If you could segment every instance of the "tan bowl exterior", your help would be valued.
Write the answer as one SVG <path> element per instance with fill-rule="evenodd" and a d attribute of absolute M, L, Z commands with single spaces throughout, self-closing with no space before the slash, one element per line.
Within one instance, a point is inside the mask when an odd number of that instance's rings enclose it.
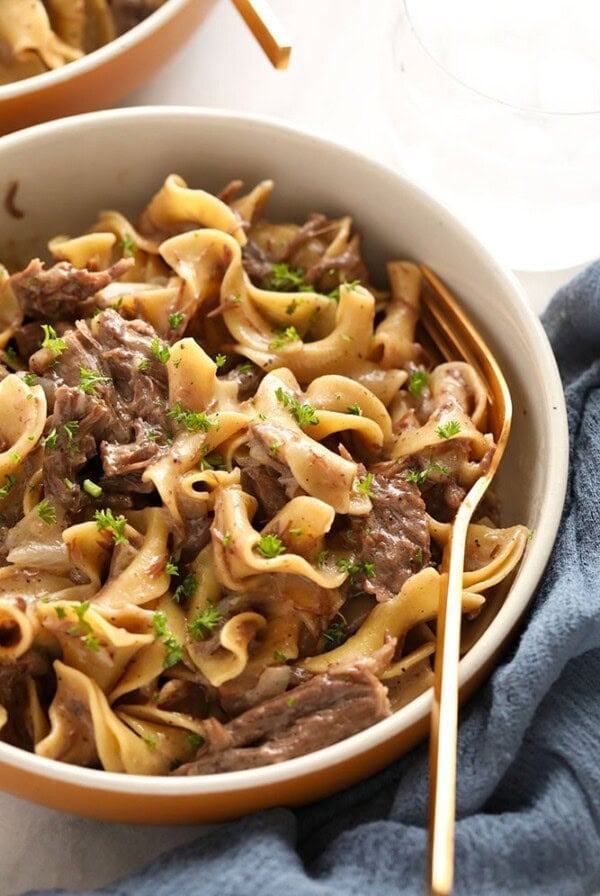
<path fill-rule="evenodd" d="M 76 233 L 89 224 L 100 207 L 117 207 L 134 216 L 167 173 L 180 172 L 190 184 L 216 190 L 233 177 L 243 176 L 248 187 L 263 177 L 273 177 L 277 186 L 269 212 L 276 218 L 315 210 L 354 212 L 370 262 L 379 270 L 387 257 L 406 257 L 426 261 L 450 285 L 490 343 L 507 376 L 515 405 L 511 438 L 497 481 L 508 523 L 521 521 L 536 531 L 510 589 L 497 613 L 460 662 L 461 700 L 467 699 L 494 667 L 521 624 L 549 556 L 558 526 L 566 487 L 568 440 L 562 387 L 547 339 L 516 282 L 446 210 L 395 172 L 335 144 L 286 125 L 257 116 L 187 108 L 122 109 L 56 122 L 0 140 L 0 196 L 10 183 L 19 183 L 18 203 L 27 213 L 17 220 L 0 206 L 0 251 L 11 252 L 24 263 L 55 232 Z M 109 821 L 164 824 L 221 821 L 269 806 L 302 804 L 330 794 L 371 775 L 416 745 L 427 735 L 432 694 L 427 691 L 373 727 L 328 748 L 272 766 L 218 775 L 152 778 L 83 769 L 39 757 L 0 743 L 0 787 L 18 796 L 62 810 Z M 148 146 L 141 166 L 138 145 Z M 75 195 L 78 202 L 65 203 L 64 197 Z"/>
<path fill-rule="evenodd" d="M 168 0 L 173 6 L 165 8 L 157 26 L 152 17 L 134 28 L 120 39 L 58 70 L 8 85 L 0 86 L 0 136 L 22 128 L 53 119 L 110 107 L 141 86 L 170 59 L 191 36 L 215 4 L 217 0 Z"/>

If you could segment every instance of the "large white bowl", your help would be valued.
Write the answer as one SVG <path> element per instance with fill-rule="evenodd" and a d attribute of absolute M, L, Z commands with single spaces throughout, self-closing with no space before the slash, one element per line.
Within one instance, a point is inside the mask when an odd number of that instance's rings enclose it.
<path fill-rule="evenodd" d="M 429 196 L 391 170 L 321 138 L 270 120 L 224 112 L 175 108 L 142 108 L 96 113 L 50 123 L 0 139 L 0 196 L 14 183 L 18 185 L 15 202 L 24 217 L 14 218 L 0 205 L 0 258 L 22 263 L 41 251 L 50 235 L 80 232 L 95 220 L 98 209 L 117 208 L 134 217 L 170 172 L 179 173 L 192 185 L 216 190 L 233 178 L 242 177 L 248 186 L 268 176 L 277 182 L 269 213 L 272 218 L 300 220 L 310 211 L 353 214 L 372 270 L 382 267 L 385 259 L 403 257 L 425 262 L 447 282 L 487 338 L 506 374 L 514 401 L 513 430 L 496 489 L 501 495 L 504 525 L 522 522 L 535 532 L 506 599 L 490 625 L 460 663 L 461 697 L 467 697 L 491 670 L 521 622 L 548 560 L 560 519 L 566 485 L 568 442 L 563 394 L 551 349 L 516 280 L 504 270 L 457 220 Z M 423 738 L 427 732 L 432 695 L 426 692 L 386 720 L 334 746 L 274 766 L 211 776 L 159 778 L 122 775 L 60 764 L 0 743 L 0 786 L 17 795 L 61 809 L 110 820 L 159 823 L 220 820 L 266 806 L 304 802 L 331 793 L 379 769 Z"/>

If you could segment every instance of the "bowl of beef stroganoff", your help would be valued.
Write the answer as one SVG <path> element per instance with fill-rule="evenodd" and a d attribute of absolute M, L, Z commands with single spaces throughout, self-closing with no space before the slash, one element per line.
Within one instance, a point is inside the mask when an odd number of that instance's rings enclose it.
<path fill-rule="evenodd" d="M 75 3 L 70 0 L 1 0 L 0 5 L 0 135 L 50 119 L 110 107 L 141 86 L 184 44 L 214 5 L 214 0 L 103 0 Z"/>
<path fill-rule="evenodd" d="M 513 393 L 514 419 L 509 445 L 491 496 L 476 513 L 467 540 L 460 682 L 464 699 L 484 680 L 520 623 L 547 561 L 563 506 L 568 444 L 561 387 L 547 339 L 515 282 L 447 211 L 394 172 L 318 137 L 269 120 L 201 110 L 152 108 L 91 114 L 14 134 L 0 143 L 4 204 L 0 216 L 1 306 L 2 564 L 0 568 L 0 785 L 12 793 L 61 809 L 111 820 L 170 822 L 221 820 L 267 806 L 305 802 L 333 792 L 383 767 L 427 736 L 441 561 L 453 515 L 471 481 L 484 470 L 494 441 L 486 426 L 486 390 L 468 364 L 442 362 L 421 339 L 418 318 L 422 263 L 435 271 L 453 291 L 495 351 Z M 540 443 L 548 446 L 546 456 L 530 463 Z"/>

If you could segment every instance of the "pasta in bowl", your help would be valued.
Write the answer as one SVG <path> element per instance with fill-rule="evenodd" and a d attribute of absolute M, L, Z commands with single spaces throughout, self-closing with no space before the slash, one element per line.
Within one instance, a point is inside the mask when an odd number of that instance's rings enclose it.
<path fill-rule="evenodd" d="M 0 589 L 0 746 L 69 781 L 74 770 L 98 790 L 128 792 L 127 778 L 138 795 L 196 797 L 195 803 L 171 802 L 170 819 L 222 817 L 274 802 L 311 798 L 379 765 L 398 749 L 397 738 L 380 736 L 428 696 L 434 647 L 441 558 L 454 514 L 466 490 L 488 464 L 494 441 L 487 430 L 487 395 L 474 370 L 462 362 L 440 363 L 419 340 L 420 269 L 411 261 L 393 259 L 372 274 L 361 244 L 369 235 L 346 213 L 311 212 L 295 220 L 269 213 L 280 183 L 262 179 L 246 192 L 238 180 L 207 189 L 171 172 L 146 193 L 136 215 L 107 205 L 76 230 L 49 239 L 50 260 L 7 265 L 1 281 L 3 444 L 0 494 L 4 541 Z M 494 590 L 514 572 L 528 543 L 529 517 L 505 526 L 493 501 L 488 501 L 469 530 L 463 600 L 467 662 L 496 622 L 485 605 L 500 606 Z M 424 733 L 426 711 L 403 747 Z M 373 766 L 359 743 L 375 743 Z"/>
<path fill-rule="evenodd" d="M 56 118 L 111 106 L 144 84 L 189 38 L 211 9 L 216 0 L 0 0 L 0 135 Z"/>

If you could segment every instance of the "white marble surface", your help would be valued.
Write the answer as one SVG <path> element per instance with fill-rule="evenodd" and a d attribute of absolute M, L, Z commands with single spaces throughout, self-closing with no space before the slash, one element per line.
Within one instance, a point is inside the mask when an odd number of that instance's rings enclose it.
<path fill-rule="evenodd" d="M 292 63 L 287 73 L 272 70 L 229 0 L 220 0 L 204 27 L 194 35 L 185 49 L 148 86 L 130 98 L 126 104 L 168 104 L 203 105 L 262 113 L 286 119 L 322 133 L 394 165 L 390 127 L 381 90 L 382 61 L 397 0 L 271 0 L 271 4 L 287 24 L 294 44 Z M 4 896 L 16 896 L 28 889 L 58 886 L 85 890 L 107 882 L 174 845 L 193 838 L 203 829 L 191 827 L 165 828 L 113 825 L 70 817 L 0 794 L 0 893 Z M 555 271 L 542 274 L 529 273 L 520 275 L 534 310 L 541 311 L 555 288 L 568 279 L 572 271 Z"/>

